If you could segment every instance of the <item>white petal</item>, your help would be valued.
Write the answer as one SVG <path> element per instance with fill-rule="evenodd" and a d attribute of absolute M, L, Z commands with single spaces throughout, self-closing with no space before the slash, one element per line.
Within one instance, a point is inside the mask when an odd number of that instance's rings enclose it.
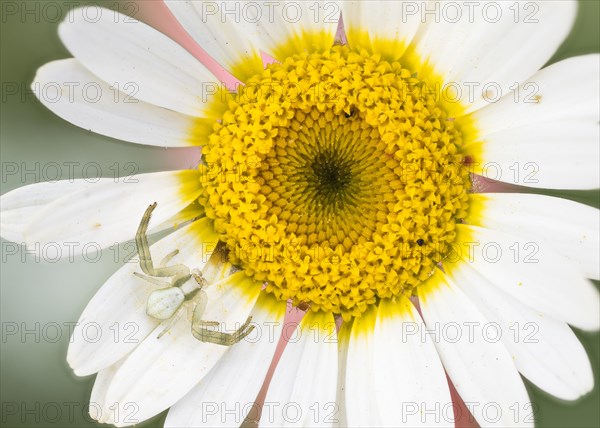
<path fill-rule="evenodd" d="M 146 314 L 146 306 L 148 295 L 158 287 L 133 275 L 134 272 L 141 272 L 139 265 L 139 257 L 136 255 L 108 279 L 88 304 L 81 316 L 73 332 L 68 350 L 67 361 L 78 376 L 85 376 L 99 371 L 111 365 L 133 350 L 139 344 L 155 329 L 159 322 Z M 180 264 L 202 270 L 218 242 L 218 236 L 213 230 L 211 222 L 206 218 L 197 221 L 167 236 L 150 247 L 153 260 L 156 264 L 166 255 L 178 248 L 179 252 L 169 264 Z M 137 251 L 132 243 L 132 253 Z"/>
<path fill-rule="evenodd" d="M 479 132 L 481 159 L 477 159 L 475 172 L 503 181 L 532 187 L 571 188 L 577 189 L 596 188 L 600 186 L 596 159 L 599 155 L 600 87 L 600 57 L 596 54 L 566 59 L 538 72 L 512 94 L 472 114 Z"/>
<path fill-rule="evenodd" d="M 584 277 L 577 267 L 542 242 L 529 241 L 525 238 L 475 226 L 458 225 L 461 259 L 457 264 L 468 263 L 489 281 L 531 308 L 585 330 L 595 330 L 599 329 L 600 298 L 598 292 L 592 283 Z M 444 265 L 451 271 L 455 266 L 450 263 Z"/>
<path fill-rule="evenodd" d="M 108 386 L 124 360 L 122 360 L 98 372 L 91 393 L 89 403 L 89 414 L 91 418 L 101 423 L 105 423 L 109 420 L 109 416 L 112 412 L 109 404 L 107 405 L 105 398 Z M 127 415 L 123 415 L 124 419 L 131 419 L 132 424 L 137 421 L 134 419 L 135 411 L 133 417 L 129 411 Z M 132 409 L 135 410 L 135 404 Z"/>
<path fill-rule="evenodd" d="M 600 187 L 600 174 L 597 161 L 600 157 L 600 123 L 581 119 L 570 119 L 561 121 L 528 124 L 515 128 L 509 128 L 483 137 L 482 142 L 472 145 L 475 159 L 473 166 L 473 172 L 488 178 L 514 184 L 537 188 L 566 189 L 592 189 Z M 469 146 L 464 150 L 469 151 Z"/>
<path fill-rule="evenodd" d="M 214 366 L 225 353 L 229 347 L 196 340 L 191 333 L 190 322 L 186 316 L 181 316 L 168 333 L 158 338 L 163 329 L 160 325 L 130 354 L 114 377 L 108 389 L 106 396 L 107 403 L 117 403 L 120 407 L 133 402 L 139 407 L 135 417 L 143 422 L 174 404 L 190 391 Z M 209 299 L 203 320 L 221 322 L 222 331 L 233 332 L 245 322 L 255 303 L 261 289 L 241 271 L 230 276 L 221 282 L 210 286 L 206 291 Z M 117 426 L 124 425 L 114 421 Z"/>
<path fill-rule="evenodd" d="M 446 370 L 458 392 L 480 426 L 533 426 L 530 402 L 524 384 L 510 356 L 502 343 L 489 341 L 482 335 L 482 327 L 488 322 L 462 292 L 439 271 L 429 280 L 430 284 L 423 285 L 418 289 L 422 313 L 428 329 L 433 332 L 434 342 Z"/>
<path fill-rule="evenodd" d="M 277 301 L 265 292 L 259 298 L 252 312 L 252 323 L 256 328 L 245 340 L 231 347 L 210 373 L 202 379 L 198 385 L 170 409 L 164 427 L 239 427 L 247 416 L 253 409 L 254 402 L 261 388 L 275 352 L 282 331 L 286 309 L 286 303 Z"/>
<path fill-rule="evenodd" d="M 421 16 L 418 12 L 418 4 L 412 1 L 369 0 L 371 1 L 345 1 L 341 2 L 344 27 L 350 46 L 362 45 L 364 41 L 360 34 L 367 33 L 371 40 L 382 39 L 393 40 L 397 42 L 395 54 L 400 58 L 414 37 L 421 23 Z"/>
<path fill-rule="evenodd" d="M 576 120 L 588 121 L 597 123 L 600 117 L 600 55 L 592 54 L 567 59 L 549 66 L 539 71 L 519 87 L 517 91 L 504 97 L 496 103 L 490 105 L 473 113 L 472 117 L 476 122 L 480 136 L 484 138 L 488 135 L 500 131 L 512 128 L 517 128 L 535 123 L 546 123 L 555 121 Z"/>
<path fill-rule="evenodd" d="M 232 65 L 236 64 L 244 57 L 260 56 L 260 52 L 254 46 L 251 39 L 236 29 L 236 21 L 241 20 L 240 16 L 241 12 L 235 12 L 236 8 L 242 7 L 240 2 L 231 2 L 232 13 L 227 14 L 228 7 L 226 3 L 171 0 L 165 0 L 166 5 L 184 28 L 197 43 L 213 58 L 219 63 L 230 70 Z M 261 67 L 256 70 L 260 71 Z"/>
<path fill-rule="evenodd" d="M 592 207 L 565 199 L 533 194 L 497 193 L 473 194 L 471 214 L 467 220 L 468 223 L 504 232 L 521 237 L 528 237 L 532 241 L 548 244 L 551 248 L 579 266 L 582 272 L 590 278 L 600 279 L 600 211 Z"/>
<path fill-rule="evenodd" d="M 513 358 L 517 368 L 524 376 L 548 393 L 565 400 L 576 400 L 593 389 L 594 383 L 592 369 L 584 348 L 567 324 L 535 311 L 502 292 L 481 276 L 466 263 L 452 272 L 455 282 L 491 323 L 487 334 L 490 340 L 501 340 Z"/>
<path fill-rule="evenodd" d="M 164 2 L 190 35 L 207 53 L 223 66 L 229 69 L 238 78 L 243 80 L 250 74 L 235 67 L 243 59 L 255 58 L 252 67 L 254 72 L 261 71 L 260 52 L 265 52 L 279 59 L 276 47 L 287 42 L 297 53 L 310 46 L 302 37 L 303 32 L 323 31 L 333 46 L 341 8 L 337 1 L 301 2 L 293 1 L 271 2 L 267 1 L 247 2 L 198 2 L 174 0 Z"/>
<path fill-rule="evenodd" d="M 349 343 L 352 324 L 351 322 L 343 322 L 338 332 L 338 371 L 337 388 L 336 401 L 339 407 L 336 416 L 337 422 L 333 424 L 336 427 L 344 428 L 348 426 L 347 417 L 347 411 L 345 391 L 346 389 L 346 379 Z"/>
<path fill-rule="evenodd" d="M 75 180 L 64 180 L 53 182 L 44 182 L 23 186 L 6 193 L 0 197 L 1 216 L 0 217 L 0 235 L 4 238 L 11 241 L 21 243 L 25 238 L 23 233 L 27 225 L 38 216 L 41 211 L 48 205 L 65 196 L 93 185 L 90 180 L 80 179 Z M 108 182 L 112 179 L 101 179 L 100 182 Z"/>
<path fill-rule="evenodd" d="M 103 180 L 67 195 L 45 206 L 31 222 L 24 229 L 25 240 L 28 246 L 43 245 L 50 243 L 67 249 L 64 254 L 68 254 L 68 247 L 78 248 L 87 245 L 92 249 L 105 248 L 119 242 L 124 242 L 134 237 L 141 219 L 148 206 L 155 202 L 159 203 L 152 217 L 151 224 L 160 224 L 169 219 L 197 199 L 200 192 L 198 171 L 190 170 L 143 174 L 116 180 Z"/>
<path fill-rule="evenodd" d="M 468 110 L 472 111 L 487 104 L 490 97 L 487 93 L 486 85 L 491 85 L 492 90 L 499 88 L 501 94 L 508 94 L 512 85 L 523 83 L 546 63 L 555 52 L 571 30 L 577 11 L 577 2 L 565 1 L 538 1 L 508 2 L 486 1 L 482 2 L 440 2 L 420 3 L 420 11 L 425 21 L 416 38 L 416 51 L 427 64 L 433 66 L 435 71 L 442 76 L 445 83 L 458 84 L 462 90 L 460 100 L 469 106 Z M 477 85 L 473 90 L 469 90 L 469 84 Z"/>
<path fill-rule="evenodd" d="M 377 312 L 376 308 L 372 308 L 353 321 L 352 328 L 350 335 L 347 354 L 345 385 L 345 399 L 346 421 L 349 427 L 366 427 L 381 426 L 381 417 L 379 413 L 377 398 L 372 392 L 375 388 L 374 343 L 374 331 Z"/>
<path fill-rule="evenodd" d="M 451 397 L 445 373 L 434 345 L 419 314 L 408 298 L 402 296 L 395 303 L 388 299 L 380 301 L 373 339 L 374 355 L 375 393 L 379 407 L 382 425 L 391 427 L 404 426 L 441 426 L 454 427 L 454 420 Z"/>
<path fill-rule="evenodd" d="M 169 147 L 185 147 L 193 144 L 192 131 L 194 124 L 192 117 L 146 103 L 117 90 L 92 74 L 74 58 L 47 63 L 39 68 L 32 84 L 32 89 L 40 101 L 55 114 L 75 125 L 90 131 L 125 141 L 142 144 Z"/>
<path fill-rule="evenodd" d="M 202 116 L 205 109 L 206 98 L 211 91 L 218 87 L 217 80 L 204 66 L 182 47 L 175 42 L 151 27 L 132 18 L 107 9 L 98 9 L 99 18 L 90 19 L 85 8 L 72 10 L 67 19 L 59 25 L 59 36 L 67 48 L 87 69 L 110 85 L 117 85 L 120 89 L 145 102 L 193 116 Z"/>
<path fill-rule="evenodd" d="M 309 312 L 303 318 L 294 336 L 290 337 L 275 371 L 267 392 L 260 420 L 260 426 L 280 427 L 285 426 L 332 426 L 336 419 L 337 407 L 336 401 L 338 354 L 335 322 L 332 315 L 319 312 Z"/>

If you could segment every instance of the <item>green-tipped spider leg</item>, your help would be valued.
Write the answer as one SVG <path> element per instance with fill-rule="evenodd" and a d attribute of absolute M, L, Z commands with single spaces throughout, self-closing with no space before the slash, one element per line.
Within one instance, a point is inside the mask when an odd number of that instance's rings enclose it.
<path fill-rule="evenodd" d="M 165 322 L 164 325 L 163 329 L 157 337 L 157 339 L 159 339 L 171 329 L 172 327 L 180 318 L 185 309 L 185 305 L 182 304 L 172 317 Z"/>
<path fill-rule="evenodd" d="M 252 318 L 251 315 L 242 326 L 233 333 L 226 333 L 210 329 L 209 327 L 217 327 L 220 323 L 212 321 L 200 321 L 192 324 L 192 333 L 195 338 L 203 342 L 207 342 L 225 346 L 231 346 L 242 340 L 254 330 L 255 326 L 249 326 Z"/>
<path fill-rule="evenodd" d="M 138 277 L 154 285 L 156 285 L 160 287 L 170 287 L 171 283 L 167 281 L 163 281 L 137 272 L 132 273 Z"/>
<path fill-rule="evenodd" d="M 187 266 L 179 264 L 171 266 L 165 266 L 178 252 L 178 250 L 173 251 L 163 258 L 159 267 L 154 267 L 148 242 L 147 233 L 149 222 L 152 214 L 157 205 L 156 201 L 148 207 L 145 212 L 140 223 L 135 237 L 136 245 L 139 256 L 140 267 L 146 275 L 154 277 L 173 277 L 172 283 L 178 282 L 185 277 L 190 275 L 190 271 Z"/>
<path fill-rule="evenodd" d="M 253 331 L 254 327 L 249 325 L 252 318 L 251 315 L 239 329 L 232 333 L 226 333 L 213 330 L 211 327 L 217 327 L 221 323 L 214 321 L 208 321 L 202 320 L 208 301 L 208 297 L 204 291 L 200 290 L 197 302 L 192 317 L 192 333 L 195 338 L 203 342 L 208 342 L 225 346 L 230 346 L 240 341 Z"/>
<path fill-rule="evenodd" d="M 174 257 L 179 254 L 179 250 L 177 249 L 175 249 L 175 250 L 168 254 L 161 260 L 159 264 L 159 268 L 162 268 L 167 266 L 167 265 L 173 258 Z"/>

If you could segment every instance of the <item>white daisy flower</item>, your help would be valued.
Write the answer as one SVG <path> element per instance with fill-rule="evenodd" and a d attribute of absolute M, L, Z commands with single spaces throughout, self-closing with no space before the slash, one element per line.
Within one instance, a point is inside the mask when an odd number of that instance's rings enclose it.
<path fill-rule="evenodd" d="M 74 332 L 66 360 L 79 377 L 97 373 L 89 412 L 101 422 L 122 426 L 142 422 L 169 408 L 166 426 L 239 426 L 254 405 L 281 336 L 290 336 L 283 324 L 288 300 L 307 312 L 282 354 L 266 394 L 261 426 L 454 426 L 454 409 L 449 380 L 480 425 L 533 426 L 532 407 L 521 375 L 543 390 L 563 400 L 576 400 L 593 389 L 594 379 L 586 352 L 569 326 L 592 331 L 599 329 L 599 295 L 590 279 L 599 279 L 598 210 L 568 200 L 529 193 L 482 193 L 475 182 L 493 169 L 495 179 L 536 188 L 589 189 L 599 188 L 599 55 L 579 56 L 542 68 L 569 33 L 576 15 L 576 2 L 463 2 L 355 1 L 212 2 L 166 0 L 166 5 L 193 39 L 242 83 L 233 93 L 179 44 L 145 24 L 110 11 L 92 20 L 77 9 L 59 27 L 60 38 L 75 58 L 51 62 L 39 69 L 32 86 L 59 85 L 64 96 L 39 99 L 56 114 L 79 127 L 128 142 L 167 147 L 202 146 L 198 169 L 138 175 L 135 183 L 82 181 L 33 184 L 2 195 L 1 235 L 26 244 L 93 242 L 103 247 L 135 238 L 139 257 L 109 278 L 85 309 Z M 92 324 L 107 332 L 115 323 L 132 326 L 135 340 L 116 340 L 109 333 L 90 341 L 86 329 Z M 90 99 L 69 87 L 92 83 L 101 90 L 99 99 Z M 173 232 L 149 247 L 146 234 L 166 230 Z M 525 326 L 534 326 L 534 340 L 527 340 Z"/>

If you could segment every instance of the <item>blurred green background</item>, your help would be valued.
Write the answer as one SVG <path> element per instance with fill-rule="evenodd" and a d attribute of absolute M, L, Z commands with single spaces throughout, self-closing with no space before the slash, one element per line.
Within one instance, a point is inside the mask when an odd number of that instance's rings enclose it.
<path fill-rule="evenodd" d="M 73 375 L 65 361 L 68 342 L 68 323 L 76 322 L 86 304 L 100 286 L 117 268 L 113 259 L 116 250 L 107 251 L 97 263 L 86 262 L 79 257 L 74 263 L 41 261 L 21 250 L 14 254 L 6 241 L 2 241 L 1 296 L 0 314 L 2 323 L 0 391 L 2 406 L 1 426 L 99 426 L 90 420 L 85 411 L 94 377 L 78 378 Z M 93 176 L 99 165 L 104 176 L 112 177 L 116 169 L 124 176 L 132 171 L 125 166 L 129 161 L 139 165 L 139 173 L 181 168 L 194 164 L 188 152 L 132 145 L 87 132 L 63 121 L 42 106 L 29 91 L 29 85 L 37 68 L 49 61 L 70 56 L 59 40 L 57 33 L 58 20 L 49 3 L 59 4 L 65 11 L 64 2 L 22 1 L 16 2 L 1 0 L 3 14 L 1 20 L 1 97 L 0 156 L 2 163 L 2 177 L 0 193 L 53 176 L 55 170 L 45 166 L 52 162 L 63 165 L 67 162 L 76 162 L 75 177 L 84 175 L 83 167 L 88 164 L 87 176 Z M 591 358 L 597 382 L 594 392 L 576 403 L 565 403 L 552 398 L 528 383 L 532 399 L 538 406 L 537 425 L 543 427 L 600 427 L 598 375 L 599 371 L 600 335 L 577 332 Z M 600 3 L 596 0 L 580 1 L 580 13 L 572 34 L 551 62 L 576 55 L 600 51 Z M 599 207 L 598 192 L 553 193 Z M 24 16 L 5 13 L 9 2 L 31 11 Z M 146 422 L 142 426 L 162 426 L 165 414 Z M 114 9 L 119 7 L 115 0 L 89 2 Z M 37 163 L 39 171 L 26 174 L 7 174 L 14 166 L 22 173 L 25 167 L 35 171 Z M 17 334 L 8 334 L 16 328 Z"/>

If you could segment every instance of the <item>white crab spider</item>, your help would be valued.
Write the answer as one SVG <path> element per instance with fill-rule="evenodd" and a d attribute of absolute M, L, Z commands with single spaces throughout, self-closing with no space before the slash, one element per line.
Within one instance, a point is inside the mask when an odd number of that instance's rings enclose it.
<path fill-rule="evenodd" d="M 240 328 L 231 334 L 213 330 L 210 327 L 217 327 L 220 323 L 216 321 L 203 321 L 202 317 L 208 302 L 208 298 L 204 288 L 208 285 L 206 280 L 198 269 L 190 270 L 187 266 L 180 264 L 168 266 L 169 261 L 179 253 L 177 249 L 165 256 L 158 267 L 154 267 L 147 238 L 147 230 L 151 215 L 157 205 L 156 201 L 146 209 L 138 228 L 135 239 L 141 268 L 144 274 L 133 272 L 136 276 L 158 286 L 165 287 L 152 292 L 148 298 L 146 312 L 149 316 L 162 321 L 167 321 L 164 330 L 160 333 L 159 338 L 166 333 L 179 317 L 187 304 L 191 305 L 192 310 L 191 329 L 193 336 L 199 340 L 226 346 L 230 346 L 238 342 L 248 335 L 255 327 L 250 325 L 251 315 Z"/>

